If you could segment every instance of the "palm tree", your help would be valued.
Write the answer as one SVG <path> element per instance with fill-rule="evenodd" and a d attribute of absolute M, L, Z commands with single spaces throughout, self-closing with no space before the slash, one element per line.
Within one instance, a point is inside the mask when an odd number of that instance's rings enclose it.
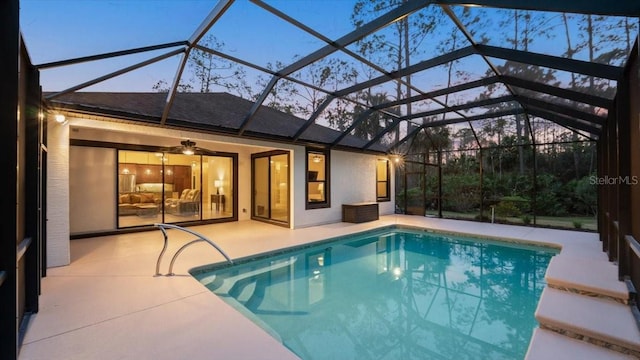
<path fill-rule="evenodd" d="M 370 140 L 393 122 L 393 118 L 381 111 L 375 111 L 357 125 L 354 129 L 354 135 L 360 138 Z M 387 103 L 390 101 L 386 93 L 372 93 L 369 91 L 360 93 L 359 97 L 369 108 L 379 105 Z M 368 109 L 361 105 L 355 105 L 353 111 L 353 120 L 357 119 Z M 388 110 L 390 112 L 397 112 L 396 108 Z"/>

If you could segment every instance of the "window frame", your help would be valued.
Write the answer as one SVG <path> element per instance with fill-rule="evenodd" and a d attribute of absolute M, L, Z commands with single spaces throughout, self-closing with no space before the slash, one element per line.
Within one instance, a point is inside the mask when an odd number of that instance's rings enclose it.
<path fill-rule="evenodd" d="M 389 159 L 381 158 L 376 160 L 376 202 L 386 202 L 391 201 L 390 187 L 391 179 L 390 167 L 390 163 Z M 384 161 L 386 165 L 386 180 L 381 180 L 378 178 L 379 170 L 379 164 Z M 380 196 L 379 191 L 379 186 L 381 183 L 385 183 L 386 196 Z"/>
<path fill-rule="evenodd" d="M 305 148 L 305 207 L 307 210 L 324 208 L 331 208 L 330 193 L 330 149 L 312 148 Z M 310 155 L 317 155 L 324 156 L 324 173 L 325 175 L 323 180 L 310 180 Z M 310 201 L 309 196 L 309 188 L 311 182 L 323 184 L 324 200 L 322 201 Z"/>

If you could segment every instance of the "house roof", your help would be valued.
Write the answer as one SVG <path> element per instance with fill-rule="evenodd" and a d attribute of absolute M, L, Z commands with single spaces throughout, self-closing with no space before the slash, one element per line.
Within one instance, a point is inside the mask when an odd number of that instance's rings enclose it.
<path fill-rule="evenodd" d="M 227 93 L 204 93 L 185 92 L 175 94 L 172 106 L 164 126 L 183 128 L 228 135 L 236 133 L 253 105 L 252 102 Z M 83 113 L 98 114 L 115 117 L 131 121 L 159 125 L 162 120 L 168 93 L 155 92 L 151 93 L 131 92 L 71 92 L 49 101 L 50 107 Z M 246 135 L 256 138 L 284 141 L 289 141 L 306 121 L 290 114 L 262 105 L 247 128 Z M 310 143 L 323 146 L 331 143 L 343 133 L 315 124 L 311 124 L 305 133 L 297 141 L 302 144 Z M 355 137 L 348 137 L 341 148 L 356 150 L 365 144 L 365 140 Z M 377 146 L 369 150 L 375 152 L 384 152 L 384 148 Z"/>

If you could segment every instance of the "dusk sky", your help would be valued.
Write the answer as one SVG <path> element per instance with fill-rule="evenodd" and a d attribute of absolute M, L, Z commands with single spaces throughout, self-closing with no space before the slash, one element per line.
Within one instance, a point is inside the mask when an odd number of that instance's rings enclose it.
<path fill-rule="evenodd" d="M 21 29 L 33 63 L 37 64 L 188 39 L 218 2 L 214 0 L 21 0 Z M 227 53 L 263 66 L 278 59 L 288 61 L 296 54 L 310 52 L 323 45 L 320 41 L 301 32 L 246 0 L 237 0 L 211 32 L 220 40 L 225 41 Z M 291 0 L 269 2 L 269 4 L 282 10 L 311 26 L 318 26 L 326 36 L 333 37 L 341 36 L 352 29 L 349 21 L 352 5 L 349 1 L 336 0 L 311 2 Z M 42 71 L 42 82 L 45 90 L 60 90 L 144 60 L 166 53 L 170 49 L 104 61 L 77 65 L 71 73 L 66 67 Z M 102 86 L 131 91 L 150 91 L 153 84 L 160 79 L 172 79 L 179 59 L 174 57 L 161 63 L 109 81 Z M 307 49 L 300 48 L 306 44 Z"/>

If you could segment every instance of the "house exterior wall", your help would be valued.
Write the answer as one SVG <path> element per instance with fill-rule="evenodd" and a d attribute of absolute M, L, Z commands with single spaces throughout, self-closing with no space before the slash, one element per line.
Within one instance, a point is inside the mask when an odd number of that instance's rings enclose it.
<path fill-rule="evenodd" d="M 304 210 L 295 211 L 296 219 L 296 227 L 303 227 L 338 222 L 342 221 L 342 204 L 365 202 L 376 202 L 376 161 L 379 156 L 341 151 L 331 151 L 330 158 L 330 184 L 331 208 L 325 208 L 305 210 L 305 181 L 306 177 L 304 165 L 306 158 L 305 151 L 295 153 L 295 164 L 301 164 L 296 171 L 296 186 L 294 190 L 295 208 Z M 379 211 L 381 215 L 394 213 L 394 202 L 379 202 Z M 392 198 L 394 193 L 392 184 L 391 188 Z"/>
<path fill-rule="evenodd" d="M 239 139 L 156 127 L 149 127 L 122 123 L 108 122 L 95 119 L 77 118 L 70 117 L 70 125 L 76 129 L 73 134 L 73 139 L 144 145 L 150 145 L 164 147 L 178 146 L 180 141 L 188 138 L 196 142 L 198 146 L 212 150 L 238 154 L 238 189 L 236 189 L 238 197 L 238 221 L 250 220 L 251 200 L 250 196 L 251 182 L 251 161 L 250 157 L 252 153 L 268 151 L 279 145 L 270 144 L 265 142 L 250 142 Z M 279 146 L 280 149 L 291 150 L 291 148 Z M 236 140 L 234 143 L 229 140 Z"/>
<path fill-rule="evenodd" d="M 341 151 L 332 151 L 330 155 L 330 184 L 331 208 L 306 210 L 306 152 L 304 146 L 221 136 L 108 121 L 98 117 L 82 118 L 67 114 L 68 124 L 61 125 L 54 122 L 49 130 L 50 146 L 49 213 L 49 224 L 50 266 L 69 264 L 69 235 L 76 233 L 110 230 L 115 230 L 115 193 L 116 189 L 114 172 L 98 171 L 95 167 L 116 167 L 116 149 L 94 148 L 84 151 L 80 146 L 70 150 L 69 139 L 170 147 L 178 145 L 180 140 L 188 138 L 196 142 L 198 146 L 212 150 L 238 154 L 238 177 L 237 181 L 238 221 L 251 220 L 251 154 L 277 149 L 290 151 L 291 217 L 290 228 L 297 228 L 337 222 L 342 220 L 342 204 L 369 201 L 376 202 L 376 162 L 379 156 Z M 394 202 L 380 202 L 380 214 L 394 213 Z M 86 208 L 87 203 L 102 204 L 110 200 L 114 203 Z M 97 191 L 95 183 L 104 183 L 103 191 Z M 391 187 L 393 199 L 393 183 Z M 87 188 L 95 188 L 88 192 Z"/>

